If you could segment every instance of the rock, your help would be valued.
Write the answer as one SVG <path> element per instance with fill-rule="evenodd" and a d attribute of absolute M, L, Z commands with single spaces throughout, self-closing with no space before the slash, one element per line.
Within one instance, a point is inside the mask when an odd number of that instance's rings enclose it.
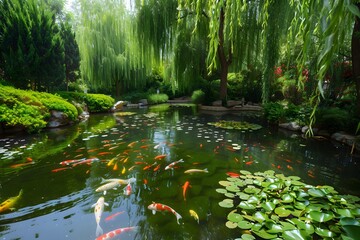
<path fill-rule="evenodd" d="M 147 99 L 140 99 L 139 102 L 139 106 L 144 106 L 148 105 L 148 103 Z"/>
<path fill-rule="evenodd" d="M 125 102 L 123 101 L 119 101 L 115 103 L 111 109 L 113 112 L 119 111 L 123 109 L 123 107 L 125 104 Z"/>
<path fill-rule="evenodd" d="M 299 131 L 301 129 L 301 125 L 300 127 L 296 122 L 292 122 L 288 123 L 280 123 L 279 126 L 280 127 L 293 131 Z"/>
<path fill-rule="evenodd" d="M 71 122 L 66 114 L 60 111 L 52 110 L 51 110 L 50 114 L 51 114 L 50 118 L 47 124 L 48 129 L 49 128 L 52 128 L 64 126 L 70 124 L 70 122 Z"/>
<path fill-rule="evenodd" d="M 347 134 L 348 133 L 342 132 L 338 132 L 333 134 L 332 133 L 331 138 L 335 140 L 346 144 L 351 146 L 354 142 L 355 140 L 355 136 Z"/>

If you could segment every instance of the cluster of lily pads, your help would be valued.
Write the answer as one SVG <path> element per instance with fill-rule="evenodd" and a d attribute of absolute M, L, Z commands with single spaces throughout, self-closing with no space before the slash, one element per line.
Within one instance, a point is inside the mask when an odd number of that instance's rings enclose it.
<path fill-rule="evenodd" d="M 251 123 L 244 121 L 229 121 L 221 120 L 217 122 L 209 122 L 206 124 L 221 128 L 226 129 L 233 129 L 245 131 L 249 130 L 249 131 L 261 129 L 263 127 L 257 124 Z"/>
<path fill-rule="evenodd" d="M 284 239 L 288 240 L 315 239 L 324 239 L 322 238 L 347 240 L 354 239 L 359 239 L 360 233 L 360 198 L 352 195 L 339 195 L 337 191 L 331 186 L 316 186 L 308 185 L 300 181 L 300 177 L 296 176 L 285 176 L 282 174 L 276 174 L 271 170 L 263 172 L 257 172 L 253 174 L 249 171 L 241 170 L 239 177 L 230 177 L 223 181 L 218 182 L 223 187 L 216 189 L 217 192 L 223 194 L 226 198 L 219 203 L 220 207 L 233 209 L 227 216 L 226 227 L 233 229 L 238 229 L 241 237 L 237 239 L 253 239 L 257 238 L 266 239 Z"/>
<path fill-rule="evenodd" d="M 125 112 L 115 112 L 114 115 L 117 116 L 130 116 L 136 114 L 136 112 L 129 112 L 123 111 Z"/>

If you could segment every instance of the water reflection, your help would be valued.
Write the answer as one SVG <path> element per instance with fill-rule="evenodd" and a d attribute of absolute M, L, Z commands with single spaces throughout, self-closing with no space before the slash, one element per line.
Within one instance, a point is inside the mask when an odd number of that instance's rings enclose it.
<path fill-rule="evenodd" d="M 333 185 L 339 192 L 360 195 L 358 172 L 358 159 L 350 154 L 350 148 L 329 141 L 307 140 L 292 132 L 282 131 L 266 128 L 252 132 L 233 131 L 214 128 L 205 123 L 221 120 L 244 120 L 260 124 L 265 126 L 258 113 L 221 115 L 205 113 L 194 113 L 194 108 L 174 108 L 167 106 L 148 109 L 154 114 L 148 115 L 147 109 L 135 109 L 136 115 L 119 117 L 108 114 L 100 114 L 92 116 L 87 121 L 71 127 L 29 136 L 11 136 L 0 140 L 1 180 L 0 197 L 2 201 L 24 189 L 24 195 L 15 212 L 0 214 L 0 237 L 6 239 L 95 239 L 96 223 L 92 206 L 101 195 L 109 205 L 104 208 L 101 226 L 105 232 L 121 227 L 138 226 L 138 230 L 121 235 L 121 239 L 234 239 L 238 235 L 224 226 L 227 211 L 217 205 L 223 196 L 214 190 L 219 187 L 218 182 L 226 178 L 226 172 L 239 172 L 240 168 L 254 172 L 271 169 L 283 174 L 300 176 L 304 182 L 315 185 Z M 132 192 L 129 197 L 123 194 L 123 186 L 109 190 L 105 196 L 94 191 L 101 185 L 102 178 L 120 178 L 127 179 L 134 176 L 137 180 L 132 187 Z M 182 224 L 177 224 L 175 216 L 170 213 L 153 215 L 146 207 L 154 201 L 169 205 L 182 215 Z M 69 160 L 91 159 L 98 157 L 99 161 L 82 162 L 76 165 L 66 165 L 64 170 L 52 171 L 64 167 L 58 163 Z M 186 174 L 185 171 L 192 168 L 202 169 L 207 168 L 209 173 Z M 171 170 L 165 170 L 166 165 L 181 159 L 184 161 Z M 186 201 L 184 200 L 182 187 L 187 180 L 191 186 L 186 193 Z M 196 211 L 200 218 L 199 225 L 189 212 L 190 209 Z M 123 212 L 109 220 L 104 219 L 118 212 Z M 13 166 L 18 164 L 31 162 L 27 159 L 32 158 L 31 164 Z M 165 155 L 161 160 L 155 158 L 160 155 Z"/>

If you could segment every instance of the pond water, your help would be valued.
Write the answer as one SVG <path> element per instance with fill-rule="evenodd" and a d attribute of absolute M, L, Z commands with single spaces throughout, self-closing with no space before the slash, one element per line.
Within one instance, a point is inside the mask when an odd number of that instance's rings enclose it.
<path fill-rule="evenodd" d="M 219 207 L 218 203 L 224 196 L 214 190 L 220 186 L 218 182 L 227 178 L 229 172 L 239 173 L 240 169 L 253 172 L 270 170 L 287 175 L 295 175 L 301 177 L 304 182 L 314 185 L 330 185 L 343 194 L 351 194 L 360 196 L 359 158 L 350 154 L 350 148 L 341 144 L 326 140 L 306 139 L 295 133 L 266 127 L 259 113 L 239 113 L 225 114 L 198 112 L 192 107 L 177 107 L 165 105 L 144 109 L 128 109 L 136 114 L 129 116 L 115 116 L 111 114 L 93 115 L 86 121 L 73 126 L 44 132 L 36 135 L 8 136 L 0 138 L 0 203 L 11 197 L 17 196 L 21 189 L 23 193 L 16 203 L 14 211 L 0 213 L 0 240 L 19 239 L 75 239 L 96 239 L 97 226 L 93 205 L 100 197 L 104 197 L 106 203 L 99 224 L 105 233 L 119 228 L 136 227 L 113 238 L 118 239 L 233 239 L 240 236 L 236 230 L 228 229 L 225 225 L 228 210 Z M 251 132 L 219 129 L 206 123 L 221 120 L 247 121 L 263 125 L 262 129 Z M 131 183 L 131 193 L 124 191 L 126 184 L 108 190 L 106 194 L 95 190 L 104 184 L 103 179 L 119 178 L 123 179 L 136 178 L 135 182 Z M 147 207 L 153 202 L 167 204 L 183 217 L 178 222 L 175 215 L 169 212 L 158 212 L 154 215 Z M 199 217 L 199 223 L 190 215 L 189 210 L 195 211 Z M 182 159 L 172 168 L 165 170 L 166 165 Z M 184 173 L 190 169 L 199 169 L 204 171 L 193 173 Z M 64 160 L 81 160 L 68 163 L 61 165 Z M 184 191 L 185 182 L 190 186 Z"/>

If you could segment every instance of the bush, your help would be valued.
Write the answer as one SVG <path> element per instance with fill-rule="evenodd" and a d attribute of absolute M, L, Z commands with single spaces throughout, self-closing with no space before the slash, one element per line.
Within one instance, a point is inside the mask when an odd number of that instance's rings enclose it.
<path fill-rule="evenodd" d="M 167 102 L 169 98 L 168 99 L 168 95 L 164 94 L 152 94 L 150 95 L 149 95 L 147 99 L 149 105 L 150 104 L 158 104 Z"/>
<path fill-rule="evenodd" d="M 201 104 L 204 103 L 205 97 L 205 93 L 201 90 L 195 90 L 192 95 L 191 98 L 193 103 L 197 104 Z"/>
<path fill-rule="evenodd" d="M 328 108 L 318 109 L 316 113 L 316 126 L 321 129 L 325 129 L 331 132 L 335 132 L 340 130 L 355 133 L 358 120 L 351 114 L 347 111 L 336 107 L 331 107 L 333 108 Z"/>
<path fill-rule="evenodd" d="M 264 107 L 264 115 L 267 120 L 271 123 L 279 123 L 283 119 L 285 115 L 285 111 L 283 105 L 277 102 L 270 102 L 265 104 L 264 103 L 263 109 Z"/>
<path fill-rule="evenodd" d="M 71 120 L 75 120 L 78 115 L 75 107 L 64 99 L 58 96 L 47 93 L 22 90 L 7 86 L 0 85 L 0 122 L 7 126 L 22 126 L 29 132 L 36 132 L 45 127 L 47 123 L 46 120 L 50 115 L 50 110 L 56 110 L 64 112 Z"/>
<path fill-rule="evenodd" d="M 80 103 L 84 102 L 87 106 L 90 113 L 101 112 L 106 112 L 110 110 L 113 105 L 114 105 L 115 101 L 112 97 L 102 94 L 90 94 L 75 92 L 58 92 L 58 94 L 69 101 L 69 102 L 74 101 Z"/>

